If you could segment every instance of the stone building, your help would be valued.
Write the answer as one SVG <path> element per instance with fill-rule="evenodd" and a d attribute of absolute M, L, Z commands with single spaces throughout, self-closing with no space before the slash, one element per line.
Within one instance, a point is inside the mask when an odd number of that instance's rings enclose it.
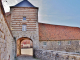
<path fill-rule="evenodd" d="M 6 14 L 7 18 L 6 16 L 7 22 L 8 22 L 11 29 L 13 35 L 16 39 L 16 41 L 20 38 L 25 37 L 31 39 L 33 42 L 33 48 L 36 49 L 36 48 L 38 49 L 51 50 L 60 51 L 75 52 L 80 52 L 80 47 L 79 49 L 80 45 L 80 28 L 76 27 L 65 26 L 55 25 L 47 24 L 43 23 L 39 23 L 38 20 L 38 8 L 33 5 L 28 1 L 27 0 L 23 0 L 23 1 L 14 6 L 11 6 L 10 9 L 11 11 L 7 13 Z M 25 31 L 23 31 L 23 26 L 24 28 Z"/>
<path fill-rule="evenodd" d="M 21 50 L 21 45 L 19 44 L 23 41 L 22 40 L 28 39 L 32 41 L 33 41 L 33 49 L 39 49 L 39 36 L 38 32 L 39 34 L 38 29 L 38 8 L 32 5 L 29 1 L 25 0 L 21 2 L 14 6 L 11 6 L 10 9 L 11 10 L 10 13 L 7 13 L 6 18 L 12 32 L 14 39 L 15 37 L 17 42 L 18 40 L 17 49 L 17 55 L 20 55 L 21 53 L 20 48 Z"/>
<path fill-rule="evenodd" d="M 57 25 L 53 25 L 49 24 L 39 23 L 39 48 L 42 49 L 49 50 L 60 51 L 73 52 L 80 52 L 80 47 L 79 49 L 80 45 L 80 28 L 76 27 L 63 26 Z"/>
<path fill-rule="evenodd" d="M 13 36 L 7 22 L 5 18 L 5 14 L 3 6 L 1 2 L 1 0 L 0 1 L 0 60 L 14 60 L 15 54 L 15 39 L 14 41 Z"/>
<path fill-rule="evenodd" d="M 63 26 L 59 25 L 54 25 L 43 23 L 39 23 L 38 20 L 38 7 L 36 7 L 33 5 L 27 0 L 24 0 L 14 6 L 11 6 L 10 8 L 10 12 L 6 13 L 6 17 L 5 15 L 2 4 L 1 5 L 0 3 L 0 33 L 1 34 L 0 37 L 1 41 L 0 39 L 1 43 L 0 41 L 0 51 L 1 55 L 0 56 L 1 60 L 13 60 L 15 56 L 16 54 L 17 56 L 21 55 L 21 45 L 22 41 L 27 40 L 32 41 L 33 47 L 33 53 L 35 53 L 34 51 L 38 50 L 36 49 L 49 50 L 59 51 L 74 52 L 80 52 L 80 28 L 78 27 Z M 5 45 L 4 46 L 4 47 L 1 46 Z M 0 2 L 1 3 L 1 1 L 1 0 L 0 1 Z M 4 50 L 4 54 L 3 52 Z M 13 55 L 14 57 L 12 57 Z M 5 55 L 7 56 L 4 56 Z"/>

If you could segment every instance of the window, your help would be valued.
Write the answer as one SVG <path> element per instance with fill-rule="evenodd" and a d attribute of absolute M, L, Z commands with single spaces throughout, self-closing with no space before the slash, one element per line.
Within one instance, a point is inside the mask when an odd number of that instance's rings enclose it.
<path fill-rule="evenodd" d="M 43 42 L 43 45 L 46 46 L 48 44 L 45 42 Z"/>
<path fill-rule="evenodd" d="M 22 25 L 22 31 L 26 31 L 26 25 Z"/>
<path fill-rule="evenodd" d="M 61 45 L 61 41 L 58 41 L 58 45 Z"/>
<path fill-rule="evenodd" d="M 26 17 L 24 15 L 23 20 L 26 20 Z"/>
<path fill-rule="evenodd" d="M 72 44 L 71 43 L 71 41 L 68 41 L 68 45 Z"/>

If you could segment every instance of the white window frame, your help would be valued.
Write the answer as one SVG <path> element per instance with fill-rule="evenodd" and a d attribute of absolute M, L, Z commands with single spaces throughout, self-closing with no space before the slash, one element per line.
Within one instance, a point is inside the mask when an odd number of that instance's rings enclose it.
<path fill-rule="evenodd" d="M 23 16 L 23 21 L 26 21 L 26 16 Z"/>
<path fill-rule="evenodd" d="M 47 46 L 47 42 L 43 42 L 43 46 Z"/>
<path fill-rule="evenodd" d="M 61 41 L 58 41 L 58 45 L 61 45 Z"/>
<path fill-rule="evenodd" d="M 68 45 L 71 45 L 71 41 L 68 41 Z"/>
<path fill-rule="evenodd" d="M 26 26 L 28 25 L 24 24 L 22 26 L 22 31 L 26 31 L 27 30 Z"/>

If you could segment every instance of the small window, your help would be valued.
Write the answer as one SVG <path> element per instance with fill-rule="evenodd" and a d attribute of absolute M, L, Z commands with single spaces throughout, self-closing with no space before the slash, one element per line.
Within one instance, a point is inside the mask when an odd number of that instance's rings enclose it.
<path fill-rule="evenodd" d="M 68 45 L 72 44 L 71 43 L 71 41 L 68 41 Z"/>
<path fill-rule="evenodd" d="M 24 15 L 23 20 L 26 20 L 26 17 Z"/>
<path fill-rule="evenodd" d="M 58 45 L 61 45 L 61 41 L 58 41 Z"/>
<path fill-rule="evenodd" d="M 22 25 L 22 31 L 26 31 L 26 25 Z"/>
<path fill-rule="evenodd" d="M 43 42 L 43 45 L 46 46 L 48 44 L 45 42 Z"/>

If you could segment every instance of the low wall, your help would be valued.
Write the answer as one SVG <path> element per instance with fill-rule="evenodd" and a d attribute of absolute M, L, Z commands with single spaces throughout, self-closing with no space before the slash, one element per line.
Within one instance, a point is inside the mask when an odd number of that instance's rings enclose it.
<path fill-rule="evenodd" d="M 46 50 L 36 50 L 35 53 L 36 58 L 38 58 L 42 60 L 80 60 L 80 54 L 78 53 L 68 52 L 58 51 Z"/>

